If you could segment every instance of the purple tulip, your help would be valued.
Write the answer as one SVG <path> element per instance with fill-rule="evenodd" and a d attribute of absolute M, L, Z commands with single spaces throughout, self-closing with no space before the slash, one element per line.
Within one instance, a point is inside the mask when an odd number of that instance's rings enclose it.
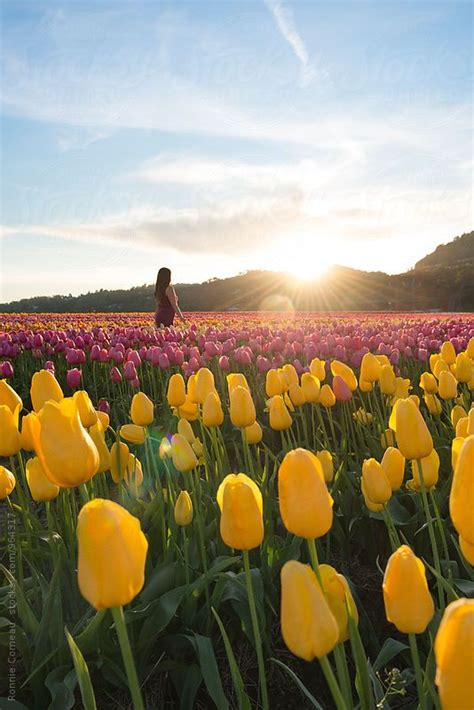
<path fill-rule="evenodd" d="M 67 385 L 72 389 L 77 389 L 80 385 L 82 373 L 80 369 L 76 368 L 68 369 L 66 377 Z"/>

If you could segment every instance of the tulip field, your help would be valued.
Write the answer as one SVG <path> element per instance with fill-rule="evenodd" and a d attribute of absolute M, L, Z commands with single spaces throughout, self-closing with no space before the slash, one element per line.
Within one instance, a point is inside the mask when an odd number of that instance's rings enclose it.
<path fill-rule="evenodd" d="M 185 324 L 157 331 L 149 314 L 0 314 L 0 598 L 1 708 L 65 710 L 69 708 L 284 709 L 292 708 L 474 710 L 474 316 L 468 314 L 412 313 L 229 313 L 188 313 Z"/>

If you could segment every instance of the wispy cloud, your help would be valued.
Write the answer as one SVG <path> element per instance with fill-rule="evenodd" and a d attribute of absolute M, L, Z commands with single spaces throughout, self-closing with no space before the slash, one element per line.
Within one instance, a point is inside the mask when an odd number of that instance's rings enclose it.
<path fill-rule="evenodd" d="M 272 13 L 278 28 L 284 38 L 289 44 L 300 63 L 301 67 L 301 82 L 303 86 L 309 85 L 316 73 L 311 61 L 305 44 L 297 29 L 292 12 L 281 0 L 264 0 L 266 5 Z"/>

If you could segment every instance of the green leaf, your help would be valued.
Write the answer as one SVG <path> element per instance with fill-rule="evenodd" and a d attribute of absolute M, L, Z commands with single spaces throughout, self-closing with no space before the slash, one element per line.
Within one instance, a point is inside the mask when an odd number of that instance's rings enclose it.
<path fill-rule="evenodd" d="M 45 679 L 45 685 L 50 691 L 52 700 L 47 710 L 69 710 L 74 707 L 75 703 L 74 690 L 77 683 L 77 679 L 75 671 L 68 666 L 59 666 L 51 671 Z"/>
<path fill-rule="evenodd" d="M 462 594 L 469 598 L 474 597 L 474 581 L 462 579 L 454 579 L 453 582 L 456 588 L 460 590 Z"/>
<path fill-rule="evenodd" d="M 0 564 L 0 569 L 4 574 L 11 586 L 14 587 L 18 616 L 18 618 L 22 620 L 22 624 L 26 631 L 35 637 L 40 625 L 30 605 L 29 605 L 21 587 L 7 568 L 2 564 Z"/>
<path fill-rule="evenodd" d="M 187 710 L 195 706 L 195 699 L 198 691 L 203 679 L 202 673 L 200 668 L 197 664 L 193 663 L 184 668 L 180 668 L 172 672 L 172 677 L 175 687 L 180 699 L 180 710 Z"/>
<path fill-rule="evenodd" d="M 318 702 L 306 687 L 297 675 L 285 664 L 279 660 L 275 658 L 269 659 L 274 663 L 283 668 L 312 706 L 318 710 L 323 710 L 322 706 Z"/>
<path fill-rule="evenodd" d="M 165 593 L 169 591 L 175 587 L 176 569 L 176 563 L 172 563 L 161 567 L 159 566 L 147 581 L 145 586 L 139 596 L 139 600 L 143 602 L 149 602 L 159 598 Z"/>
<path fill-rule="evenodd" d="M 408 645 L 392 638 L 388 638 L 384 643 L 376 659 L 373 664 L 374 671 L 377 672 L 386 666 L 388 662 L 392 660 L 397 655 L 403 651 L 409 649 Z"/>
<path fill-rule="evenodd" d="M 197 655 L 200 665 L 205 685 L 210 696 L 219 710 L 229 710 L 228 702 L 224 694 L 211 639 L 201 635 L 196 634 L 187 637 L 193 645 Z"/>
<path fill-rule="evenodd" d="M 239 710 L 250 710 L 251 706 L 249 698 L 245 691 L 241 674 L 237 664 L 230 640 L 221 619 L 215 609 L 212 607 L 212 612 L 218 624 L 224 643 L 229 664 L 234 687 L 237 697 L 239 708 Z"/>
<path fill-rule="evenodd" d="M 29 710 L 29 708 L 21 703 L 15 700 L 10 700 L 9 698 L 1 697 L 0 700 L 0 710 Z"/>
<path fill-rule="evenodd" d="M 81 652 L 67 628 L 66 626 L 64 630 L 71 653 L 81 693 L 82 700 L 85 710 L 96 710 L 96 706 L 95 697 L 87 665 Z"/>

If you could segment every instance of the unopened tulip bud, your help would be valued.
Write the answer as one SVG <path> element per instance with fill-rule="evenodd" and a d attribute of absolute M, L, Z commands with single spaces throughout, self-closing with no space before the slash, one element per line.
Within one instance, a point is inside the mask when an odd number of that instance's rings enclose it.
<path fill-rule="evenodd" d="M 434 603 L 427 584 L 424 564 L 407 545 L 402 545 L 390 557 L 386 567 L 383 584 L 383 592 L 386 616 L 388 621 L 394 624 L 400 632 L 408 634 L 418 634 L 423 633 L 434 615 Z"/>
<path fill-rule="evenodd" d="M 191 498 L 188 492 L 184 490 L 182 490 L 177 498 L 174 510 L 174 516 L 176 524 L 182 527 L 188 526 L 193 521 L 193 506 Z"/>

